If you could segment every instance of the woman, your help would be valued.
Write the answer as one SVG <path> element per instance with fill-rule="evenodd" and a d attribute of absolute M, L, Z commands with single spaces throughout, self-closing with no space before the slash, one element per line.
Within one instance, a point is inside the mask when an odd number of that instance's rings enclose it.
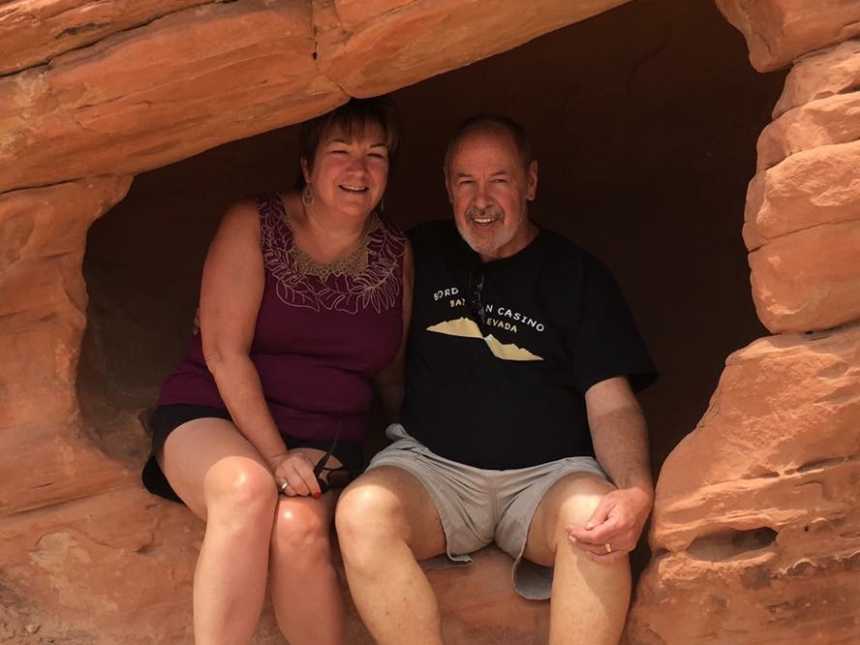
<path fill-rule="evenodd" d="M 388 410 L 399 407 L 403 337 L 408 324 L 411 293 L 411 258 L 405 238 L 377 215 L 398 141 L 390 107 L 383 99 L 355 100 L 305 126 L 302 137 L 300 190 L 266 196 L 236 204 L 226 213 L 210 247 L 203 271 L 199 315 L 200 329 L 184 362 L 163 384 L 158 408 L 152 414 L 153 455 L 143 473 L 147 489 L 167 497 L 176 496 L 207 524 L 194 578 L 194 632 L 197 645 L 247 643 L 256 628 L 268 581 L 278 624 L 291 645 L 343 643 L 343 608 L 337 577 L 331 561 L 330 528 L 337 491 L 364 466 L 361 452 L 375 380 Z"/>

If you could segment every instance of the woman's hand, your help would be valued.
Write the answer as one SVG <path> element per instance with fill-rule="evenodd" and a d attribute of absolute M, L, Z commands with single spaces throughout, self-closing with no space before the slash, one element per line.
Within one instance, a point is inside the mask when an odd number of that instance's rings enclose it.
<path fill-rule="evenodd" d="M 270 458 L 270 464 L 279 491 L 286 496 L 312 496 L 319 499 L 321 493 L 320 487 L 314 472 L 315 463 L 305 451 L 300 448 L 296 448 Z"/>

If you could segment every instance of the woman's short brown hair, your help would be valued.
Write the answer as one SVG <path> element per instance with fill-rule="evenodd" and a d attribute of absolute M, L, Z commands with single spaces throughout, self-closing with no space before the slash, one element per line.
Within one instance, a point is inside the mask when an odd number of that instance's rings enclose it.
<path fill-rule="evenodd" d="M 335 128 L 339 129 L 349 138 L 355 133 L 360 134 L 370 125 L 377 125 L 382 129 L 388 150 L 389 163 L 393 164 L 399 143 L 399 130 L 396 118 L 394 103 L 387 95 L 365 99 L 351 99 L 346 103 L 332 111 L 302 123 L 299 137 L 300 147 L 300 157 L 305 160 L 309 167 L 312 166 L 320 142 L 326 134 Z M 296 188 L 302 189 L 305 185 L 304 175 L 300 170 Z"/>

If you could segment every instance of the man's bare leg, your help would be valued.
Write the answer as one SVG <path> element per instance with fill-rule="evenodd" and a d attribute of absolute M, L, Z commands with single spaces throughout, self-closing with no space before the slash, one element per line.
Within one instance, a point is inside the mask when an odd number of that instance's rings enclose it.
<path fill-rule="evenodd" d="M 617 645 L 623 632 L 631 592 L 631 578 L 628 558 L 624 557 L 610 562 L 597 562 L 568 538 L 567 527 L 574 525 L 582 526 L 588 521 L 602 496 L 613 489 L 612 485 L 597 477 L 585 474 L 572 474 L 562 479 L 551 488 L 538 507 L 530 529 L 525 554 L 527 559 L 540 564 L 554 567 L 551 608 L 550 645 Z"/>
<path fill-rule="evenodd" d="M 445 551 L 445 537 L 436 509 L 429 495 L 417 479 L 402 469 L 383 466 L 367 472 L 346 489 L 340 499 L 336 513 L 336 526 L 350 590 L 361 617 L 374 638 L 381 645 L 442 645 L 438 605 L 430 584 L 417 561 L 439 555 Z"/>

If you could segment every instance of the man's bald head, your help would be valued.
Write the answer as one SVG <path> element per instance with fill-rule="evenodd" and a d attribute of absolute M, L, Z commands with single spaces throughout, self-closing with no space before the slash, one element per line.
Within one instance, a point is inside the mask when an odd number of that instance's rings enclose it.
<path fill-rule="evenodd" d="M 449 173 L 451 160 L 460 143 L 474 135 L 495 135 L 508 137 L 513 143 L 517 150 L 524 169 L 528 169 L 529 165 L 532 160 L 531 146 L 527 135 L 522 125 L 510 118 L 505 116 L 492 114 L 481 114 L 469 118 L 460 124 L 448 144 L 445 155 L 443 169 L 447 178 Z"/>

